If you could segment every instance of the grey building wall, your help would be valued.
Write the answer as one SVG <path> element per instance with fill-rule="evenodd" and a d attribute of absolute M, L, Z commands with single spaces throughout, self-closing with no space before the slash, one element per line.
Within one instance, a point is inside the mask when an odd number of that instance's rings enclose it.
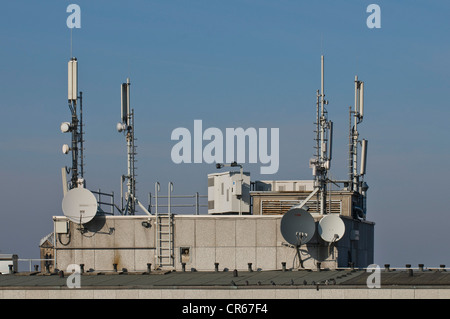
<path fill-rule="evenodd" d="M 346 228 L 343 238 L 339 242 L 339 246 L 340 254 L 338 260 L 338 267 L 347 267 L 351 261 L 357 267 L 365 267 L 374 263 L 374 230 L 375 224 L 372 222 L 368 222 L 342 217 Z M 359 234 L 359 239 L 355 239 L 356 233 L 357 231 Z"/>
<path fill-rule="evenodd" d="M 219 263 L 219 270 L 229 269 L 248 270 L 248 263 L 252 263 L 252 269 L 270 270 L 282 268 L 282 262 L 286 263 L 287 269 L 300 266 L 298 255 L 295 249 L 287 245 L 280 231 L 281 215 L 268 216 L 256 215 L 174 215 L 174 269 L 182 270 L 182 249 L 189 249 L 189 254 L 184 256 L 186 270 L 214 271 L 215 263 Z M 145 271 L 149 262 L 154 269 L 156 263 L 156 231 L 155 218 L 151 216 L 97 216 L 94 220 L 82 226 L 69 222 L 69 233 L 55 235 L 55 246 L 56 268 L 64 270 L 71 264 L 84 264 L 85 270 L 93 269 L 97 271 L 112 271 L 115 263 L 119 271 L 125 268 L 129 271 Z M 336 245 L 331 247 L 321 239 L 317 232 L 309 243 L 300 248 L 300 257 L 305 268 L 316 269 L 318 260 L 323 268 L 347 267 L 350 260 L 354 262 L 356 267 L 365 267 L 373 262 L 373 223 L 354 220 L 350 218 L 343 217 L 346 227 L 346 231 L 343 237 Z M 359 230 L 359 240 L 351 240 L 351 229 Z M 66 217 L 54 217 L 54 221 L 67 221 Z M 142 222 L 149 222 L 152 227 L 145 227 Z"/>
<path fill-rule="evenodd" d="M 84 264 L 86 270 L 92 269 L 97 270 L 113 270 L 113 263 L 117 264 L 118 271 L 125 267 L 128 271 L 146 270 L 147 263 L 153 263 L 155 250 L 155 236 L 154 227 L 147 228 L 142 226 L 142 222 L 152 220 L 142 216 L 96 216 L 92 221 L 82 226 L 69 222 L 69 234 L 56 234 L 55 239 L 55 248 L 56 268 L 63 270 L 70 264 Z M 54 217 L 54 221 L 69 221 L 64 217 Z"/>

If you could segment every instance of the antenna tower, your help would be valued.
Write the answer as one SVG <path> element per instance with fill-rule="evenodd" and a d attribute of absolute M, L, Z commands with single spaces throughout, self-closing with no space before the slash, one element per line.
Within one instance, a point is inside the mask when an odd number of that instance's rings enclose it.
<path fill-rule="evenodd" d="M 64 154 L 68 154 L 70 150 L 72 153 L 72 166 L 68 171 L 66 167 L 66 173 L 71 172 L 71 178 L 69 186 L 70 189 L 78 187 L 78 186 L 85 187 L 84 174 L 84 156 L 83 152 L 84 150 L 83 141 L 84 143 L 83 134 L 82 99 L 82 92 L 80 92 L 78 97 L 78 60 L 73 56 L 68 63 L 68 105 L 71 112 L 71 122 L 65 122 L 61 123 L 61 132 L 66 133 L 71 132 L 72 137 L 71 140 L 71 146 L 64 144 L 62 149 Z M 79 100 L 79 110 L 77 110 L 77 104 Z"/>
<path fill-rule="evenodd" d="M 368 141 L 365 139 L 360 140 L 359 138 L 358 125 L 363 121 L 364 111 L 364 82 L 359 80 L 358 81 L 358 76 L 355 76 L 355 97 L 354 110 L 349 106 L 349 156 L 348 160 L 349 164 L 349 190 L 361 194 L 360 200 L 363 202 L 359 204 L 359 208 L 364 218 L 366 211 L 366 192 L 369 186 L 363 181 L 366 170 L 367 149 Z M 359 173 L 358 170 L 358 147 L 361 146 L 360 160 L 361 160 Z"/>
<path fill-rule="evenodd" d="M 327 119 L 328 113 L 324 106 L 329 104 L 325 99 L 324 86 L 324 57 L 322 54 L 321 59 L 321 89 L 317 91 L 316 98 L 317 96 L 316 109 L 316 129 L 315 131 L 316 135 L 315 139 L 316 143 L 315 147 L 316 151 L 315 158 L 310 160 L 310 167 L 312 168 L 315 179 L 315 184 L 316 192 L 319 198 L 320 204 L 320 214 L 326 214 L 326 201 L 328 177 L 328 171 L 330 168 L 330 164 L 332 157 L 332 145 L 333 123 Z"/>
<path fill-rule="evenodd" d="M 121 186 L 126 179 L 127 181 L 127 191 L 125 195 L 126 201 L 126 205 L 124 208 L 123 202 L 124 196 L 121 190 L 122 210 L 123 215 L 134 215 L 136 210 L 136 176 L 135 172 L 136 168 L 135 166 L 136 158 L 135 160 L 136 150 L 134 132 L 134 110 L 130 108 L 130 81 L 127 77 L 127 82 L 122 84 L 121 85 L 121 122 L 117 124 L 117 130 L 120 132 L 124 132 L 126 136 L 127 146 L 127 175 L 122 175 L 121 180 Z"/>

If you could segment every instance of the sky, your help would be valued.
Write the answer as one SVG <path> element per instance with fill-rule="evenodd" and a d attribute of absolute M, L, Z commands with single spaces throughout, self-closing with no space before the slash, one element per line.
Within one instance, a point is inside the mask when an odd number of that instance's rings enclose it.
<path fill-rule="evenodd" d="M 375 222 L 375 264 L 400 266 L 422 263 L 427 267 L 450 266 L 447 230 L 450 225 L 448 188 L 450 152 L 449 107 L 445 94 L 450 87 L 449 2 L 445 1 L 359 1 L 218 0 L 164 1 L 50 1 L 8 1 L 2 4 L 0 15 L 0 107 L 2 114 L 0 144 L 0 253 L 16 253 L 21 258 L 39 258 L 39 240 L 53 230 L 52 216 L 62 215 L 61 205 L 62 197 L 61 167 L 71 165 L 70 157 L 61 153 L 62 144 L 70 144 L 70 136 L 60 132 L 60 122 L 71 121 L 67 101 L 67 63 L 72 55 L 78 59 L 79 90 L 83 92 L 83 114 L 85 137 L 85 178 L 88 189 L 109 192 L 120 194 L 120 176 L 126 173 L 126 143 L 124 135 L 117 132 L 116 125 L 120 120 L 120 86 L 129 76 L 131 83 L 131 105 L 134 110 L 137 153 L 137 195 L 146 206 L 149 192 L 154 192 L 155 182 L 160 182 L 162 195 L 166 195 L 168 182 L 174 182 L 174 195 L 207 194 L 207 174 L 217 172 L 213 163 L 173 163 L 171 156 L 173 130 L 182 126 L 193 132 L 194 120 L 202 120 L 203 128 L 273 128 L 279 128 L 279 169 L 275 175 L 260 174 L 261 163 L 243 164 L 253 180 L 312 180 L 309 159 L 313 157 L 316 91 L 320 88 L 320 56 L 325 55 L 325 92 L 328 102 L 328 118 L 334 122 L 333 158 L 330 174 L 335 179 L 347 179 L 348 108 L 354 104 L 354 76 L 365 82 L 365 115 L 359 129 L 360 137 L 369 140 L 366 181 L 369 186 L 367 220 Z M 369 28 L 366 22 L 370 14 L 366 10 L 371 2 L 380 5 L 381 28 Z M 69 29 L 67 5 L 78 4 L 81 10 L 81 28 Z"/>

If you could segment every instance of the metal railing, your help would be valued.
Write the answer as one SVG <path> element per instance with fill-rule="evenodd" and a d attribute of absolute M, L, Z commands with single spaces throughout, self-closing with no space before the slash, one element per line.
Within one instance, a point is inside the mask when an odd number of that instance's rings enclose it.
<path fill-rule="evenodd" d="M 159 195 L 156 191 L 154 195 L 150 192 L 148 202 L 148 211 L 153 214 L 152 209 L 157 207 L 188 208 L 194 208 L 194 214 L 199 216 L 200 212 L 200 208 L 206 208 L 209 206 L 200 202 L 209 197 L 206 195 L 201 195 L 197 192 L 192 195 L 170 195 L 165 196 Z M 106 214 L 114 215 L 115 209 L 122 215 L 123 213 L 121 209 L 116 205 L 114 198 L 114 192 L 108 193 L 103 192 L 99 189 L 96 191 L 90 191 L 96 196 L 100 209 L 103 205 L 108 207 L 102 211 Z M 173 204 L 168 202 L 173 199 L 175 200 L 180 199 L 192 199 L 194 203 L 189 203 Z M 164 204 L 158 203 L 158 199 L 167 199 L 168 203 Z M 152 204 L 153 199 L 156 203 Z"/>
<path fill-rule="evenodd" d="M 102 209 L 105 214 L 109 214 L 114 215 L 114 207 L 118 210 L 120 214 L 122 214 L 121 209 L 115 204 L 114 197 L 114 192 L 108 193 L 101 192 L 100 188 L 98 191 L 90 191 L 94 194 L 97 195 L 97 201 L 101 209 L 103 205 L 108 206 L 110 211 L 111 212 L 107 212 Z M 105 197 L 109 198 L 109 202 L 106 202 L 102 201 L 102 196 Z"/>
<path fill-rule="evenodd" d="M 29 271 L 32 272 L 32 268 L 33 262 L 38 262 L 38 264 L 39 266 L 41 261 L 45 261 L 49 262 L 48 265 L 54 265 L 55 263 L 55 259 L 49 258 L 45 259 L 33 258 L 20 258 L 16 260 L 19 262 L 29 262 Z"/>
<path fill-rule="evenodd" d="M 168 207 L 175 208 L 173 207 L 182 208 L 195 208 L 195 215 L 200 215 L 200 208 L 207 207 L 209 206 L 206 204 L 200 204 L 200 200 L 209 197 L 206 195 L 201 195 L 197 192 L 192 195 L 180 195 L 160 196 L 157 192 L 153 196 L 152 193 L 149 193 L 149 204 L 148 209 L 151 214 L 152 212 L 152 208 L 161 207 Z M 162 198 L 170 200 L 175 199 L 193 199 L 195 203 L 187 204 L 173 204 L 169 202 L 166 204 L 162 204 L 158 203 L 158 199 L 162 199 Z M 153 199 L 155 199 L 155 204 L 151 204 Z"/>

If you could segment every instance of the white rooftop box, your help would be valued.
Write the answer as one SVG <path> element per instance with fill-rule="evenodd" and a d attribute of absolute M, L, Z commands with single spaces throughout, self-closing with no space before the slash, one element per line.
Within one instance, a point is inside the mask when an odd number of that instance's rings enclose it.
<path fill-rule="evenodd" d="M 9 274 L 9 266 L 12 265 L 12 271 L 17 273 L 18 269 L 18 256 L 14 254 L 0 254 L 0 273 L 3 274 Z"/>
<path fill-rule="evenodd" d="M 220 214 L 237 213 L 248 214 L 250 211 L 250 173 L 246 172 L 243 172 L 242 177 L 239 171 L 230 171 L 218 173 L 208 174 L 208 214 Z"/>

